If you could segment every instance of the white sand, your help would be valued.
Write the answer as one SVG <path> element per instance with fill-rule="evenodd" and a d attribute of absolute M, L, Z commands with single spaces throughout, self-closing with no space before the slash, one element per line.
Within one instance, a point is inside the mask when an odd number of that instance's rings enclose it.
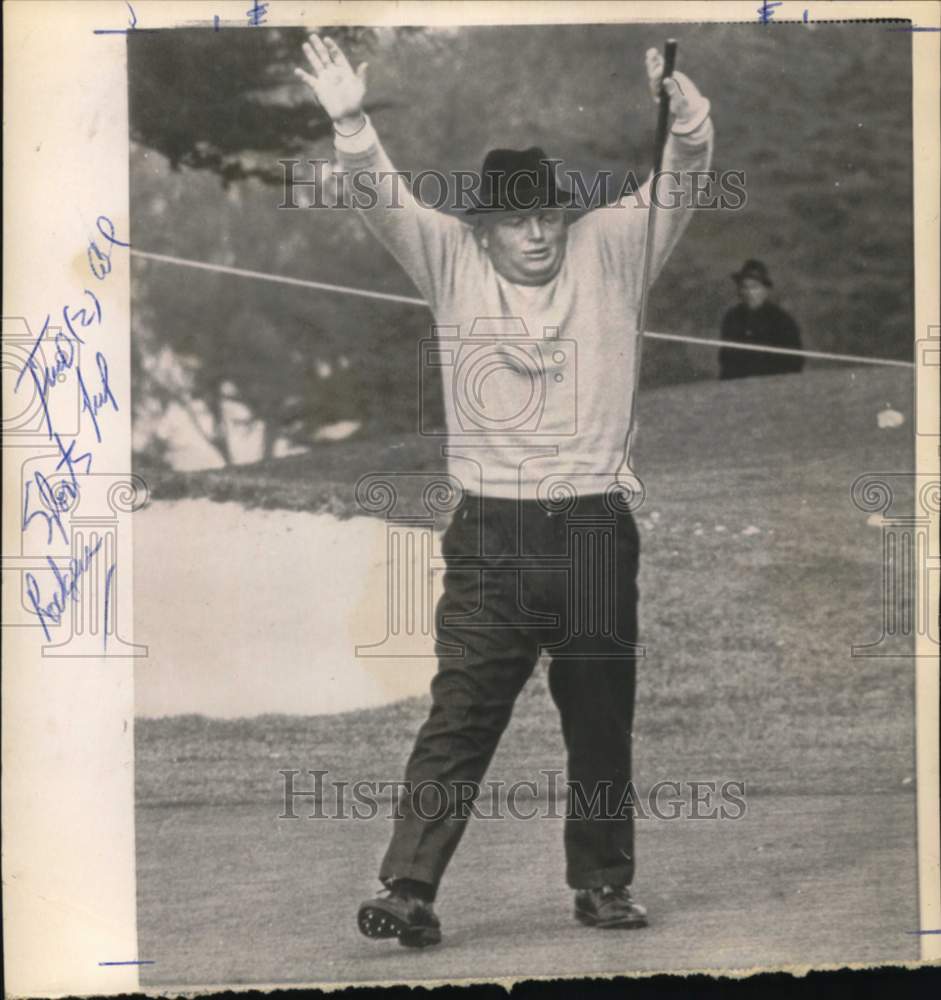
<path fill-rule="evenodd" d="M 221 718 L 276 712 L 329 713 L 374 706 L 426 691 L 435 666 L 430 637 L 407 637 L 407 655 L 396 658 L 356 656 L 355 646 L 382 642 L 386 635 L 387 599 L 386 524 L 378 518 L 358 518 L 342 521 L 326 514 L 245 509 L 234 503 L 187 500 L 155 502 L 134 518 L 134 641 L 149 646 L 149 658 L 137 660 L 136 699 L 138 715 L 156 716 L 196 712 Z M 434 595 L 437 599 L 442 574 L 434 572 Z"/>

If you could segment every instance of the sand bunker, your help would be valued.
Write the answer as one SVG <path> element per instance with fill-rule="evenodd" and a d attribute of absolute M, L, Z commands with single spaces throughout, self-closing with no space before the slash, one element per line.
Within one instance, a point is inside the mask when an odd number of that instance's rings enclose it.
<path fill-rule="evenodd" d="M 149 656 L 136 662 L 136 713 L 149 717 L 194 712 L 222 718 L 277 712 L 323 714 L 374 706 L 426 691 L 435 667 L 431 640 L 419 614 L 411 633 L 405 621 L 392 619 L 397 641 L 387 642 L 390 605 L 388 594 L 387 525 L 377 518 L 337 519 L 331 515 L 279 510 L 246 509 L 235 503 L 186 500 L 154 502 L 134 518 L 134 638 L 149 647 Z M 442 573 L 422 570 L 420 546 L 415 547 L 413 570 L 424 583 L 424 606 L 437 599 Z M 394 652 L 395 656 L 366 655 L 362 647 L 385 643 L 377 652 Z"/>

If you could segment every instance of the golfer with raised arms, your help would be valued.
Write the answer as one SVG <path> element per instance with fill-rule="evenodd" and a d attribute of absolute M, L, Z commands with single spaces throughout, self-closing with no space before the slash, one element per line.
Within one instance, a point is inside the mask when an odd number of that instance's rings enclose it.
<path fill-rule="evenodd" d="M 573 811 L 571 787 L 578 787 L 588 802 L 602 788 L 608 802 L 620 803 L 630 783 L 637 621 L 638 534 L 628 505 L 618 503 L 613 489 L 631 419 L 651 182 L 615 203 L 576 216 L 570 209 L 574 196 L 557 183 L 554 167 L 540 148 L 491 150 L 484 161 L 478 202 L 461 218 L 422 206 L 394 176 L 394 170 L 363 108 L 366 64 L 354 70 L 336 44 L 313 33 L 303 48 L 309 65 L 297 71 L 334 123 L 336 149 L 343 169 L 377 177 L 378 204 L 360 209 L 364 222 L 396 258 L 431 306 L 438 329 L 458 330 L 463 346 L 472 330 L 494 355 L 493 376 L 481 389 L 489 418 L 474 429 L 473 446 L 448 453 L 466 491 L 441 542 L 447 570 L 436 616 L 439 668 L 432 684 L 432 707 L 406 767 L 406 788 L 435 787 L 449 799 L 445 812 L 405 796 L 379 874 L 386 891 L 359 906 L 358 926 L 364 934 L 418 947 L 440 942 L 441 930 L 433 905 L 442 876 L 465 828 L 472 794 L 484 776 L 519 693 L 545 648 L 552 655 L 548 685 L 559 713 L 568 757 L 569 811 L 565 826 L 566 878 L 575 895 L 575 917 L 600 929 L 646 926 L 646 911 L 629 892 L 634 873 L 633 815 L 630 807 L 602 815 Z M 652 93 L 668 95 L 672 124 L 664 153 L 648 280 L 654 280 L 691 218 L 690 172 L 709 168 L 713 133 L 708 102 L 683 73 L 663 80 L 663 56 L 650 48 L 645 63 Z M 558 567 L 570 544 L 563 517 L 545 499 L 547 482 L 575 483 L 579 518 L 614 524 L 613 634 L 573 626 L 569 575 Z M 467 384 L 445 376 L 443 389 L 450 441 L 459 441 L 467 426 Z M 545 379 L 541 410 L 523 427 L 510 421 L 537 379 Z M 485 868 L 480 875 L 498 908 L 502 889 Z M 580 577 L 576 604 L 602 598 Z"/>

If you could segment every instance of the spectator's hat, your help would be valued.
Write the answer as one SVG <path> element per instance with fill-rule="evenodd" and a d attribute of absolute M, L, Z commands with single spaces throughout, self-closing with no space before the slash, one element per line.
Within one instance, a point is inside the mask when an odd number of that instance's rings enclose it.
<path fill-rule="evenodd" d="M 731 278 L 738 284 L 747 279 L 754 279 L 759 281 L 767 287 L 772 287 L 772 282 L 765 266 L 762 261 L 755 259 L 747 259 L 739 272 L 732 273 Z"/>
<path fill-rule="evenodd" d="M 483 164 L 479 192 L 470 194 L 472 203 L 464 213 L 470 216 L 507 212 L 520 212 L 572 207 L 575 200 L 572 192 L 558 186 L 555 174 L 555 164 L 540 147 L 531 147 L 525 150 L 493 149 L 486 154 Z"/>

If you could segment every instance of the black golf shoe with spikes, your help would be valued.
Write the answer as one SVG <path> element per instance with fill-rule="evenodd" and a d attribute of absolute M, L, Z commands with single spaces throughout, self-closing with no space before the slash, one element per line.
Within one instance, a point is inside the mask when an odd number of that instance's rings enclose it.
<path fill-rule="evenodd" d="M 363 903 L 359 908 L 357 921 L 360 931 L 366 936 L 372 938 L 397 938 L 400 944 L 407 947 L 424 947 L 441 942 L 440 923 L 433 909 L 433 904 L 412 896 L 397 892 L 393 889 Z"/>
<path fill-rule="evenodd" d="M 626 928 L 624 929 L 647 927 L 647 914 L 645 908 L 633 900 L 629 889 L 625 886 L 606 886 L 595 889 L 580 890 L 576 892 L 575 903 L 575 916 L 578 921 L 586 925 L 603 929 Z"/>

